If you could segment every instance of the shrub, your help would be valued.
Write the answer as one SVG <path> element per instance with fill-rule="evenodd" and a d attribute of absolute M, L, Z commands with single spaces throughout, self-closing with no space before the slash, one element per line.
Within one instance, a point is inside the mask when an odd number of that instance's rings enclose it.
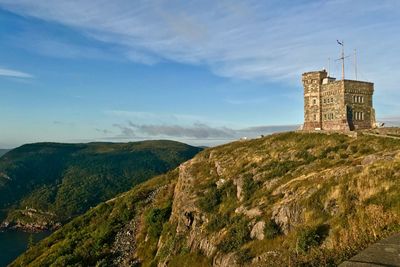
<path fill-rule="evenodd" d="M 169 204 L 166 207 L 162 208 L 154 208 L 150 210 L 146 217 L 146 222 L 148 225 L 148 232 L 150 236 L 155 238 L 159 237 L 161 233 L 163 228 L 163 224 L 169 219 L 172 210 L 171 203 L 167 203 Z"/>
<path fill-rule="evenodd" d="M 212 212 L 221 202 L 221 192 L 217 188 L 215 185 L 212 185 L 204 195 L 204 196 L 199 199 L 198 204 L 201 210 L 205 212 Z"/>
<path fill-rule="evenodd" d="M 311 247 L 320 245 L 325 238 L 328 234 L 329 230 L 329 226 L 327 225 L 322 224 L 314 227 L 306 227 L 298 231 L 298 235 L 297 246 L 299 250 L 303 252 L 307 252 Z"/>
<path fill-rule="evenodd" d="M 236 259 L 238 264 L 241 265 L 242 265 L 248 262 L 253 258 L 254 258 L 254 255 L 252 254 L 250 249 L 246 248 L 246 249 L 239 250 L 236 254 Z"/>
<path fill-rule="evenodd" d="M 259 187 L 259 183 L 252 178 L 251 176 L 247 175 L 243 177 L 243 185 L 242 190 L 244 198 L 244 200 L 248 200 L 258 188 Z"/>
<path fill-rule="evenodd" d="M 296 153 L 296 157 L 303 159 L 306 163 L 310 163 L 316 159 L 316 157 L 314 156 L 305 149 L 303 150 L 302 150 Z"/>
<path fill-rule="evenodd" d="M 213 216 L 207 225 L 206 228 L 208 231 L 214 232 L 219 230 L 226 226 L 226 225 L 230 223 L 229 215 L 227 214 L 217 214 Z"/>
<path fill-rule="evenodd" d="M 250 240 L 250 233 L 247 220 L 243 219 L 245 218 L 240 218 L 237 222 L 233 224 L 232 228 L 230 228 L 224 240 L 219 243 L 218 245 L 218 249 L 225 253 L 233 251 L 239 248 L 245 243 Z"/>
<path fill-rule="evenodd" d="M 266 222 L 264 230 L 265 237 L 268 239 L 272 239 L 273 238 L 281 233 L 280 227 L 277 225 L 275 221 L 271 220 L 270 220 Z"/>

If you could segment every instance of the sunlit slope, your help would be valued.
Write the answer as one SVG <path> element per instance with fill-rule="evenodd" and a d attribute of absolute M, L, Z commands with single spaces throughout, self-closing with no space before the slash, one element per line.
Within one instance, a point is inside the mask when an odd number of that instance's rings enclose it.
<path fill-rule="evenodd" d="M 352 256 L 371 243 L 400 229 L 400 140 L 360 135 L 356 138 L 337 134 L 328 135 L 315 133 L 283 133 L 255 140 L 236 142 L 202 151 L 195 157 L 169 173 L 150 180 L 117 198 L 101 204 L 73 221 L 28 251 L 14 262 L 14 266 L 64 266 L 68 265 L 87 266 L 131 266 L 137 264 L 144 266 L 333 266 Z"/>

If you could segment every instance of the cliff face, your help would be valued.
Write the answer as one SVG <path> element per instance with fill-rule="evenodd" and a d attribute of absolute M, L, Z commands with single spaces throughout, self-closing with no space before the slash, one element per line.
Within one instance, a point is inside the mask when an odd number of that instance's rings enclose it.
<path fill-rule="evenodd" d="M 180 166 L 178 180 L 175 189 L 172 213 L 169 223 L 177 228 L 168 234 L 170 239 L 174 236 L 185 236 L 184 241 L 174 251 L 185 248 L 192 252 L 204 254 L 213 266 L 227 266 L 287 264 L 288 259 L 294 263 L 311 262 L 337 262 L 344 258 L 359 246 L 384 234 L 389 229 L 399 229 L 399 195 L 395 191 L 399 183 L 400 155 L 396 141 L 380 140 L 360 136 L 357 140 L 342 136 L 289 134 L 270 137 L 263 140 L 232 144 L 208 151 Z M 165 265 L 182 255 L 176 252 L 162 259 L 159 265 Z M 168 238 L 163 239 L 158 250 L 163 250 L 168 244 Z M 390 143 L 396 143 L 392 148 Z"/>
<path fill-rule="evenodd" d="M 313 266 L 335 265 L 350 257 L 372 242 L 400 229 L 400 140 L 359 135 L 355 138 L 339 135 L 286 133 L 255 140 L 236 142 L 201 152 L 193 159 L 180 165 L 176 170 L 145 183 L 135 189 L 99 206 L 88 213 L 76 219 L 30 250 L 16 261 L 15 265 L 48 266 L 56 260 L 64 264 L 81 263 L 102 266 L 130 266 L 136 264 L 148 266 L 298 266 L 306 264 Z M 74 248 L 61 250 L 57 247 L 62 243 L 64 247 L 74 243 Z"/>

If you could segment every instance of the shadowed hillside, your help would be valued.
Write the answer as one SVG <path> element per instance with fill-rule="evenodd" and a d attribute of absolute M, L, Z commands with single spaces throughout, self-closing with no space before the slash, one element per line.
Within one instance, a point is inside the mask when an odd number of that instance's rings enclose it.
<path fill-rule="evenodd" d="M 56 226 L 58 222 L 62 222 L 82 213 L 101 202 L 111 198 L 154 176 L 174 168 L 184 161 L 192 157 L 202 149 L 171 141 L 145 141 L 132 143 L 101 143 L 79 144 L 39 143 L 22 146 L 11 151 L 0 158 L 0 208 L 9 210 L 7 218 L 2 226 L 21 228 L 27 230 L 37 230 L 49 228 Z"/>
<path fill-rule="evenodd" d="M 10 150 L 8 149 L 0 149 L 0 158 L 2 156 Z"/>
<path fill-rule="evenodd" d="M 62 266 L 78 264 L 85 266 L 289 266 L 334 266 L 350 257 L 378 239 L 400 230 L 400 140 L 361 135 L 355 138 L 337 134 L 328 135 L 315 133 L 283 133 L 255 140 L 235 142 L 218 147 L 204 150 L 195 157 L 169 173 L 149 180 L 117 198 L 103 203 L 74 220 L 28 251 L 16 260 L 12 266 Z"/>

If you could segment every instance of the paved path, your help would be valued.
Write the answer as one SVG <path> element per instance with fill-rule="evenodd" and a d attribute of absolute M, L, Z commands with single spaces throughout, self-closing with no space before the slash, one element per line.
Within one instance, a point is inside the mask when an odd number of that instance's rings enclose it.
<path fill-rule="evenodd" d="M 379 137 L 383 137 L 395 139 L 400 139 L 400 136 L 395 136 L 384 134 L 378 134 L 367 132 L 362 132 L 362 134 L 373 136 Z"/>
<path fill-rule="evenodd" d="M 400 266 L 400 233 L 399 233 L 380 241 L 372 245 L 349 260 L 342 263 L 339 267 L 378 267 L 378 266 L 391 267 Z"/>

